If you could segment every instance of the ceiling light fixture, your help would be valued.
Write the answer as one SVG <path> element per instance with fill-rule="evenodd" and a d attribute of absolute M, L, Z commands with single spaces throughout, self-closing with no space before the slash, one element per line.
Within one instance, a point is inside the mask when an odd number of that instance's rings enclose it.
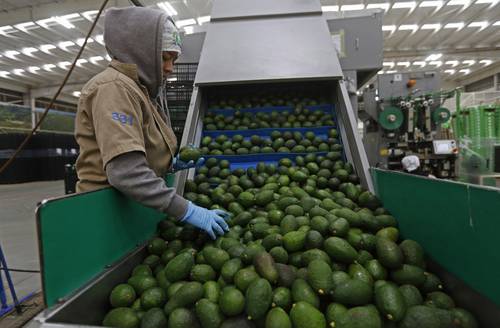
<path fill-rule="evenodd" d="M 456 70 L 452 69 L 448 69 L 443 72 L 450 74 L 451 75 L 455 74 Z"/>
<path fill-rule="evenodd" d="M 452 61 L 446 61 L 445 64 L 448 65 L 452 65 L 452 67 L 454 67 L 458 66 L 459 62 L 460 61 L 454 60 L 450 60 Z"/>
<path fill-rule="evenodd" d="M 495 26 L 500 26 L 500 21 L 496 21 L 496 22 L 491 25 Z"/>
<path fill-rule="evenodd" d="M 26 33 L 28 33 L 26 32 L 31 29 L 28 28 L 31 27 L 35 26 L 35 23 L 31 21 L 30 22 L 26 22 L 14 25 L 14 27 Z"/>
<path fill-rule="evenodd" d="M 97 35 L 96 34 L 95 39 L 99 44 L 104 45 L 104 41 L 103 34 L 98 34 L 100 35 Z"/>
<path fill-rule="evenodd" d="M 54 68 L 57 66 L 53 64 L 46 64 L 42 66 L 44 70 L 48 71 L 52 71 L 52 68 Z"/>
<path fill-rule="evenodd" d="M 419 7 L 423 8 L 427 7 L 431 7 L 440 8 L 443 6 L 443 1 L 438 1 L 432 0 L 430 1 L 422 1 L 419 5 Z"/>
<path fill-rule="evenodd" d="M 210 22 L 210 16 L 201 16 L 197 18 L 197 21 L 199 25 L 203 25 L 205 23 Z"/>
<path fill-rule="evenodd" d="M 31 66 L 27 68 L 29 69 L 28 70 L 30 73 L 37 74 L 36 72 L 40 70 L 40 67 L 36 66 Z"/>
<path fill-rule="evenodd" d="M 409 9 L 413 10 L 416 6 L 416 2 L 414 1 L 410 1 L 408 2 L 395 2 L 392 7 L 392 9 Z"/>
<path fill-rule="evenodd" d="M 8 76 L 9 74 L 10 76 L 10 72 L 6 71 L 0 71 L 0 77 L 7 78 Z"/>
<path fill-rule="evenodd" d="M 188 35 L 193 33 L 194 31 L 194 27 L 192 26 L 186 26 L 183 28 L 185 33 L 186 34 Z"/>
<path fill-rule="evenodd" d="M 467 27 L 478 27 L 481 29 L 479 30 L 484 30 L 488 25 L 489 24 L 488 21 L 477 21 L 475 22 L 471 22 Z"/>
<path fill-rule="evenodd" d="M 68 51 L 67 48 L 73 46 L 77 45 L 74 42 L 70 41 L 63 41 L 58 43 L 58 47 L 65 51 Z"/>
<path fill-rule="evenodd" d="M 459 30 L 463 28 L 465 26 L 464 22 L 457 22 L 455 23 L 449 23 L 444 26 L 445 29 L 455 29 Z"/>
<path fill-rule="evenodd" d="M 76 13 L 72 14 L 70 14 L 62 16 L 53 16 L 52 18 L 54 21 L 68 29 L 72 29 L 75 28 L 75 24 L 74 26 L 69 20 L 75 18 L 80 17 L 80 15 Z"/>
<path fill-rule="evenodd" d="M 383 9 L 384 11 L 388 11 L 390 7 L 390 3 L 371 3 L 373 4 L 368 4 L 366 8 L 369 9 Z"/>
<path fill-rule="evenodd" d="M 466 75 L 470 73 L 470 69 L 463 69 L 459 70 L 460 73 L 464 73 Z"/>
<path fill-rule="evenodd" d="M 54 45 L 50 44 L 45 44 L 40 46 L 40 50 L 45 53 L 50 54 L 50 50 L 58 48 Z"/>
<path fill-rule="evenodd" d="M 100 61 L 104 60 L 104 57 L 100 56 L 94 56 L 89 58 L 90 63 L 95 64 L 93 65 L 98 65 L 97 62 Z"/>
<path fill-rule="evenodd" d="M 397 28 L 396 25 L 383 25 L 382 27 L 382 31 L 387 31 L 394 32 L 396 29 Z"/>
<path fill-rule="evenodd" d="M 446 3 L 446 6 L 463 6 L 465 8 L 471 5 L 471 0 L 451 0 Z"/>
<path fill-rule="evenodd" d="M 398 30 L 402 31 L 406 31 L 411 30 L 409 31 L 416 32 L 418 30 L 419 26 L 415 24 L 403 24 L 398 27 Z"/>
<path fill-rule="evenodd" d="M 338 12 L 339 10 L 339 6 L 335 5 L 331 5 L 329 6 L 322 6 L 321 8 L 323 13 L 324 12 Z"/>
<path fill-rule="evenodd" d="M 68 61 L 64 61 L 60 62 L 56 65 L 63 69 L 68 69 L 66 68 L 72 64 Z"/>
<path fill-rule="evenodd" d="M 441 52 L 436 54 L 432 54 L 428 56 L 425 60 L 426 61 L 435 61 L 441 58 L 442 56 Z"/>
<path fill-rule="evenodd" d="M 386 74 L 392 74 L 397 73 L 397 70 L 390 70 L 386 71 Z"/>
<path fill-rule="evenodd" d="M 443 63 L 442 61 L 430 61 L 429 64 L 437 67 L 441 67 Z"/>
<path fill-rule="evenodd" d="M 425 24 L 421 26 L 421 30 L 432 30 L 437 31 L 441 29 L 442 25 L 440 24 Z"/>
<path fill-rule="evenodd" d="M 38 52 L 39 50 L 39 49 L 32 47 L 25 47 L 27 48 L 23 48 L 21 51 L 23 54 L 28 56 L 32 56 L 32 53 Z"/>
<path fill-rule="evenodd" d="M 175 16 L 178 14 L 177 12 L 169 2 L 165 1 L 166 2 L 161 2 L 157 4 L 158 7 L 163 10 L 167 12 L 167 14 L 171 16 Z"/>
<path fill-rule="evenodd" d="M 14 75 L 22 75 L 23 72 L 24 74 L 25 70 L 23 69 L 15 69 L 12 71 Z"/>
<path fill-rule="evenodd" d="M 113 59 L 108 55 L 110 54 L 106 54 L 105 57 L 105 58 L 107 61 L 111 61 Z"/>
<path fill-rule="evenodd" d="M 463 60 L 462 63 L 463 64 L 470 66 L 474 65 L 476 62 L 475 60 Z"/>
<path fill-rule="evenodd" d="M 407 62 L 397 62 L 396 65 L 399 66 L 405 66 L 407 69 L 410 65 L 410 62 L 406 61 Z"/>
<path fill-rule="evenodd" d="M 6 36 L 14 30 L 12 26 L 11 25 L 7 25 L 5 26 L 1 26 L 0 29 L 0 34 Z M 7 32 L 8 31 L 10 32 Z"/>
<path fill-rule="evenodd" d="M 383 62 L 383 66 L 390 66 L 388 67 L 392 68 L 396 65 L 395 64 L 394 62 Z"/>
<path fill-rule="evenodd" d="M 76 63 L 77 66 L 81 67 L 83 65 L 81 64 L 88 63 L 88 60 L 86 59 L 78 59 Z"/>
<path fill-rule="evenodd" d="M 342 5 L 340 8 L 341 11 L 353 11 L 362 10 L 366 7 L 365 6 L 364 4 L 352 4 L 350 5 Z"/>
<path fill-rule="evenodd" d="M 196 24 L 196 20 L 192 18 L 189 19 L 181 20 L 176 21 L 175 24 L 178 28 L 181 28 L 185 26 L 194 25 Z"/>
<path fill-rule="evenodd" d="M 72 94 L 73 96 L 78 98 L 79 96 L 80 98 L 81 92 L 79 91 L 74 91 Z"/>
<path fill-rule="evenodd" d="M 76 43 L 78 46 L 82 46 L 85 40 L 85 38 L 80 38 L 76 40 Z M 91 38 L 90 37 L 87 41 L 87 44 L 92 43 L 95 41 Z"/>
<path fill-rule="evenodd" d="M 93 21 L 94 16 L 98 13 L 98 10 L 88 10 L 90 11 L 86 11 L 82 13 L 81 12 L 81 17 L 82 16 L 86 19 L 90 21 Z"/>
<path fill-rule="evenodd" d="M 488 66 L 488 65 L 492 64 L 493 61 L 488 59 L 483 59 L 485 60 L 480 60 L 479 62 L 480 64 L 484 64 L 484 66 Z"/>
<path fill-rule="evenodd" d="M 420 66 L 420 68 L 422 68 L 426 66 L 426 62 L 422 61 L 416 61 L 411 64 L 415 66 Z"/>
<path fill-rule="evenodd" d="M 474 3 L 477 4 L 487 4 L 494 5 L 498 3 L 498 0 L 478 0 Z"/>
<path fill-rule="evenodd" d="M 5 57 L 15 60 L 17 60 L 16 56 L 20 54 L 21 53 L 15 50 L 7 50 L 9 51 L 5 51 L 4 54 Z"/>

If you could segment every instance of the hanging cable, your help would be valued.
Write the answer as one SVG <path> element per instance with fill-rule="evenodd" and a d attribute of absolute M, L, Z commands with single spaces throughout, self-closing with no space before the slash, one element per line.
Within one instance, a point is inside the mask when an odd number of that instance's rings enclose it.
<path fill-rule="evenodd" d="M 30 132 L 19 146 L 14 153 L 0 168 L 0 176 L 8 168 L 30 140 L 34 134 L 41 125 L 48 113 L 50 109 L 62 91 L 75 67 L 77 62 L 81 55 L 98 21 L 109 0 L 104 0 L 93 22 L 91 27 L 86 36 L 84 41 L 79 50 L 61 84 L 42 114 L 35 126 Z"/>

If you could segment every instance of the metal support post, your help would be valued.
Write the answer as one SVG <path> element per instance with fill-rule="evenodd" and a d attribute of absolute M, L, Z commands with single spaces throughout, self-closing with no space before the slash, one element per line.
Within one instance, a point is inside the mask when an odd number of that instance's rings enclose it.
<path fill-rule="evenodd" d="M 8 268 L 7 263 L 2 249 L 0 245 L 0 299 L 2 307 L 1 306 L 0 314 L 2 315 L 10 310 L 7 304 L 5 292 L 3 288 L 2 277 L 2 271 L 4 271 L 8 286 L 10 290 L 16 312 L 20 314 L 21 312 L 21 306 L 18 300 L 10 274 Z"/>

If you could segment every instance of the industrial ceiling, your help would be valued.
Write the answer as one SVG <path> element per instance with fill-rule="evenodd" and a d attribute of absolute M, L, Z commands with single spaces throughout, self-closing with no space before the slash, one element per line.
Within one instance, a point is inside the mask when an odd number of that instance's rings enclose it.
<path fill-rule="evenodd" d="M 372 0 L 362 2 L 358 0 L 322 0 L 323 10 L 342 12 L 367 9 L 379 9 L 384 11 L 384 72 L 388 73 L 413 70 L 430 69 L 440 70 L 445 78 L 452 81 L 461 79 L 478 70 L 487 70 L 491 65 L 500 64 L 500 0 L 452 0 L 396 1 Z M 0 78 L 0 88 L 29 91 L 36 96 L 50 96 L 62 79 L 91 25 L 101 1 L 97 0 L 78 1 L 74 0 L 0 0 Z M 106 66 L 109 59 L 104 48 L 102 22 L 99 23 L 76 68 L 64 93 L 64 97 L 75 100 L 83 83 Z M 145 5 L 159 7 L 173 16 L 179 27 L 187 33 L 192 33 L 195 28 L 208 22 L 212 3 L 208 0 L 180 0 L 164 1 L 142 0 Z M 128 6 L 131 2 L 124 0 L 111 0 L 108 6 Z"/>

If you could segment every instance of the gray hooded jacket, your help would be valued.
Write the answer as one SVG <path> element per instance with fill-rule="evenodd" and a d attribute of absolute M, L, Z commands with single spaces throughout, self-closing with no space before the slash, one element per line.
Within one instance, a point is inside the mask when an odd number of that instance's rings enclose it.
<path fill-rule="evenodd" d="M 168 18 L 166 14 L 159 10 L 148 8 L 129 7 L 119 9 L 115 8 L 109 9 L 106 13 L 104 28 L 104 39 L 108 53 L 114 58 L 123 63 L 132 63 L 138 65 L 139 80 L 147 89 L 150 97 L 153 101 L 165 95 L 162 89 L 162 54 L 161 50 L 163 26 Z M 175 193 L 175 189 L 167 187 L 163 179 L 157 176 L 148 166 L 145 155 L 140 152 L 129 152 L 113 158 L 106 166 L 106 173 L 109 183 L 124 194 L 146 206 L 154 208 L 176 219 L 182 218 L 187 210 L 187 201 Z M 165 119 L 170 125 L 168 110 L 165 104 L 160 111 Z M 158 101 L 164 105 L 167 101 Z"/>

